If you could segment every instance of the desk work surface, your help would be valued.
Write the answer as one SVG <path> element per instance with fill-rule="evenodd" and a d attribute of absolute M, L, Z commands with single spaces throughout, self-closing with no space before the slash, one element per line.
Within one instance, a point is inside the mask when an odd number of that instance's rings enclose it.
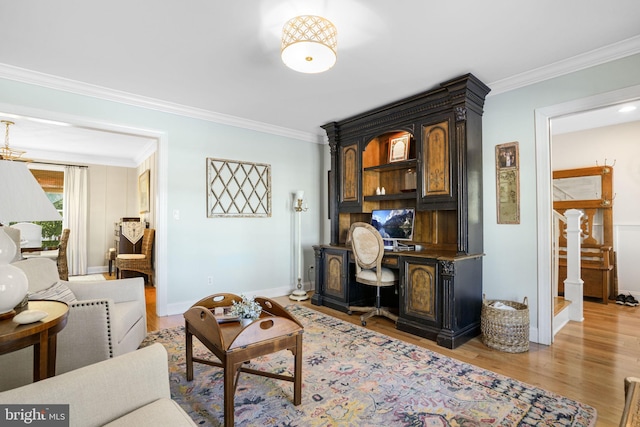
<path fill-rule="evenodd" d="M 402 250 L 398 251 L 386 250 L 384 252 L 384 258 L 397 258 L 402 256 L 407 257 L 424 258 L 447 261 L 454 261 L 480 257 L 484 256 L 484 253 L 470 254 L 458 254 L 454 251 L 425 248 L 421 250 Z M 352 250 L 351 245 L 318 245 L 319 248 L 342 250 L 351 252 Z"/>

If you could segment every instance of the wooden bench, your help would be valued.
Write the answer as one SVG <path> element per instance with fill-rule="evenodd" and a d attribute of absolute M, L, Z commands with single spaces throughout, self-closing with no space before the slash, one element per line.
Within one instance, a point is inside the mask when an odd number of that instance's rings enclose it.
<path fill-rule="evenodd" d="M 581 277 L 584 283 L 583 290 L 583 296 L 597 298 L 606 304 L 611 294 L 611 290 L 614 282 L 614 254 L 611 246 L 601 246 L 584 244 L 581 248 Z M 559 252 L 558 291 L 560 294 L 564 294 L 564 281 L 567 276 L 566 265 L 566 257 L 567 253 L 566 248 L 560 248 Z"/>

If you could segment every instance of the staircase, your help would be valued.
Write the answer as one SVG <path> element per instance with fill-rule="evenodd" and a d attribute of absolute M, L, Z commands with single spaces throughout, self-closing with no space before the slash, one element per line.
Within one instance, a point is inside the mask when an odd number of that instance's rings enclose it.
<path fill-rule="evenodd" d="M 554 296 L 553 301 L 554 315 L 552 324 L 553 330 L 553 337 L 570 321 L 569 314 L 569 306 L 571 305 L 571 301 L 567 300 L 561 296 Z"/>
<path fill-rule="evenodd" d="M 580 255 L 581 235 L 580 220 L 582 212 L 572 209 L 566 211 L 564 216 L 554 211 L 554 233 L 553 237 L 554 267 L 552 275 L 554 295 L 553 293 L 554 314 L 552 323 L 553 337 L 571 320 L 579 322 L 583 321 L 583 282 L 580 276 Z M 565 286 L 565 294 L 570 300 L 558 295 L 557 283 L 558 283 L 559 236 L 561 232 L 560 222 L 566 222 L 565 230 L 567 241 L 567 278 L 564 282 Z"/>

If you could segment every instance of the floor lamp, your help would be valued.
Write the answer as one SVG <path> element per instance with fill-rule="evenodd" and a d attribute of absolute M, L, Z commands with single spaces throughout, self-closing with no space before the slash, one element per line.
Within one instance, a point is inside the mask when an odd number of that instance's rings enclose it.
<path fill-rule="evenodd" d="M 297 220 L 296 244 L 297 254 L 296 256 L 297 260 L 297 285 L 295 290 L 290 294 L 289 299 L 296 301 L 302 301 L 308 299 L 309 297 L 306 291 L 302 289 L 302 267 L 303 261 L 301 243 L 301 216 L 302 212 L 306 212 L 309 208 L 303 207 L 304 195 L 304 191 L 300 190 L 295 193 L 294 210 L 296 212 Z"/>

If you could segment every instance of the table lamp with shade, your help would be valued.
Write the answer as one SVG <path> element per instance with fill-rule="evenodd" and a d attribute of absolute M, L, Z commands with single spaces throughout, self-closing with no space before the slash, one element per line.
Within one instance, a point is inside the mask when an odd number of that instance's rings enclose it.
<path fill-rule="evenodd" d="M 32 221 L 60 221 L 61 217 L 25 163 L 16 161 L 0 160 L 0 224 L 7 225 L 11 222 Z M 3 229 L 5 227 L 0 227 L 0 319 L 9 318 L 15 314 L 14 307 L 24 299 L 28 290 L 27 278 L 23 271 L 10 264 L 19 248 Z"/>

